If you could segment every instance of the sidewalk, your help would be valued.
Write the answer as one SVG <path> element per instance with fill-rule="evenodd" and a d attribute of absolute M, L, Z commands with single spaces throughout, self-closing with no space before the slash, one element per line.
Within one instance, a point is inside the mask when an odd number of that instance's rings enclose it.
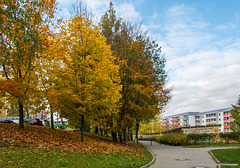
<path fill-rule="evenodd" d="M 208 153 L 209 150 L 216 149 L 221 149 L 226 148 L 226 147 L 196 148 L 185 148 L 176 146 L 160 145 L 159 143 L 153 142 L 152 143 L 152 147 L 150 141 L 141 141 L 141 142 L 145 147 L 151 151 L 156 158 L 155 162 L 149 167 L 152 168 L 215 168 L 217 167 L 217 163 L 213 160 L 212 156 Z"/>

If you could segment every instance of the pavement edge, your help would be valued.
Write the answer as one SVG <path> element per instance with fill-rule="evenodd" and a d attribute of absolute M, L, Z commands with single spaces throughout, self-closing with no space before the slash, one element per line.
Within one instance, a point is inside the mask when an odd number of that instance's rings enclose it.
<path fill-rule="evenodd" d="M 153 157 L 152 161 L 149 163 L 141 167 L 142 168 L 146 168 L 150 166 L 155 162 L 156 158 L 156 157 L 152 152 L 152 151 L 148 149 L 143 145 L 145 148 L 146 149 L 150 152 Z"/>

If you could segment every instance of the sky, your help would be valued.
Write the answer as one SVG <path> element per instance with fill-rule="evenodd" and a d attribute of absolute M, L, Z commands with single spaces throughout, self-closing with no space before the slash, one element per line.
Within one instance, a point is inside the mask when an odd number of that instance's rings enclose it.
<path fill-rule="evenodd" d="M 187 112 L 203 112 L 232 107 L 236 102 L 240 94 L 240 0 L 112 0 L 117 16 L 128 19 L 134 23 L 138 24 L 142 23 L 145 29 L 148 30 L 148 35 L 162 47 L 162 54 L 166 59 L 166 71 L 168 75 L 167 86 L 172 89 L 172 97 L 164 111 L 163 116 L 165 116 Z M 109 7 L 110 0 L 85 0 L 86 5 L 93 13 L 97 21 Z M 59 14 L 66 18 L 70 17 L 69 11 L 76 0 L 58 0 L 58 6 Z"/>

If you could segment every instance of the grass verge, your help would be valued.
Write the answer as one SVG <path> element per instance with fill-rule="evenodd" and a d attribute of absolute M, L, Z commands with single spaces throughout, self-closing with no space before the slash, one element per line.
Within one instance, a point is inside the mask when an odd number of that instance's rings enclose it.
<path fill-rule="evenodd" d="M 222 163 L 236 163 L 240 164 L 240 149 L 217 149 L 215 150 L 211 150 L 215 157 Z"/>
<path fill-rule="evenodd" d="M 93 167 L 103 167 L 107 168 L 114 167 L 140 167 L 150 162 L 152 158 L 141 156 L 133 156 L 129 154 L 117 154 L 119 153 L 114 154 L 92 153 L 93 154 L 86 153 L 76 152 L 78 151 L 72 152 L 65 152 L 58 149 L 50 149 L 28 148 L 21 146 L 6 146 L 4 147 L 0 147 L 0 156 L 1 154 L 0 163 L 1 167 L 42 167 L 78 167 L 82 168 Z M 146 155 L 149 155 L 147 151 Z"/>

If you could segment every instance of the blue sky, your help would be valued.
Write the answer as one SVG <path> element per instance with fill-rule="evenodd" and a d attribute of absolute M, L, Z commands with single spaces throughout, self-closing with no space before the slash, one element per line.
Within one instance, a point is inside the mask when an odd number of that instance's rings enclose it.
<path fill-rule="evenodd" d="M 118 16 L 129 19 L 134 23 L 143 23 L 144 28 L 149 31 L 150 37 L 162 47 L 162 53 L 166 59 L 166 69 L 168 73 L 168 81 L 167 85 L 172 88 L 172 93 L 173 97 L 165 109 L 164 116 L 174 114 L 186 112 L 201 112 L 229 107 L 236 102 L 240 92 L 240 0 L 123 0 L 112 0 Z M 85 2 L 92 11 L 96 20 L 99 20 L 109 6 L 109 0 L 86 0 Z M 69 9 L 76 0 L 58 0 L 62 15 L 66 18 L 70 16 Z"/>

